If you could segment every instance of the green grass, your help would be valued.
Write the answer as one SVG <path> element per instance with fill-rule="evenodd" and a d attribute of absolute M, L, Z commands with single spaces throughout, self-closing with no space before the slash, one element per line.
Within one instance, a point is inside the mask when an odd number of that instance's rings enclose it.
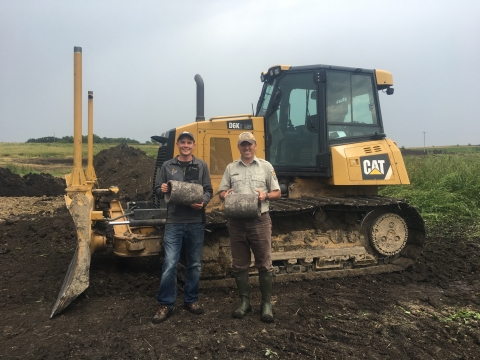
<path fill-rule="evenodd" d="M 446 150 L 447 153 L 476 153 L 480 152 L 480 146 L 457 146 L 455 147 L 448 147 Z"/>
<path fill-rule="evenodd" d="M 0 157 L 14 157 L 27 158 L 38 157 L 47 158 L 56 157 L 60 158 L 73 157 L 73 144 L 59 143 L 0 143 Z M 150 157 L 155 158 L 157 154 L 158 145 L 149 145 L 131 144 L 130 146 L 141 149 Z M 93 151 L 94 155 L 102 150 L 119 145 L 117 144 L 105 144 L 94 144 Z M 82 149 L 83 157 L 87 156 L 87 144 L 83 144 Z"/>
<path fill-rule="evenodd" d="M 411 148 L 407 148 L 407 150 L 413 150 L 422 152 L 426 152 L 428 154 L 433 154 L 435 150 L 436 153 L 440 150 L 445 153 L 449 154 L 464 153 L 480 153 L 480 146 L 478 145 L 460 145 L 456 146 L 449 146 L 427 147 L 425 148 L 421 147 Z"/>
<path fill-rule="evenodd" d="M 12 173 L 17 174 L 22 176 L 27 174 L 30 173 L 40 173 L 37 171 L 35 171 L 33 167 L 28 165 L 20 165 L 8 163 L 5 167 L 11 171 Z"/>
<path fill-rule="evenodd" d="M 480 320 L 480 313 L 466 309 L 462 309 L 448 316 L 442 319 L 442 320 L 447 322 L 450 321 L 461 321 L 476 320 Z"/>
<path fill-rule="evenodd" d="M 61 143 L 0 143 L 0 167 L 4 167 L 9 169 L 14 173 L 22 176 L 29 173 L 47 173 L 57 177 L 62 177 L 72 171 L 72 166 L 59 165 L 49 161 L 56 159 L 73 159 L 73 144 Z M 129 146 L 140 149 L 146 153 L 149 157 L 156 158 L 158 151 L 158 145 L 148 144 L 130 144 Z M 102 150 L 117 146 L 119 144 L 94 144 L 93 152 L 94 156 Z M 82 150 L 82 157 L 86 159 L 88 151 L 87 145 L 83 143 Z M 42 159 L 50 160 L 48 161 L 38 161 Z"/>
<path fill-rule="evenodd" d="M 385 187 L 380 190 L 380 195 L 407 199 L 409 203 L 417 207 L 426 221 L 427 227 L 450 224 L 455 222 L 460 223 L 477 223 L 480 216 L 480 154 L 470 153 L 453 153 L 449 154 L 420 156 L 406 156 L 404 159 L 411 184 L 410 186 L 393 186 Z"/>
<path fill-rule="evenodd" d="M 48 171 L 48 174 L 53 175 L 51 176 L 63 178 L 66 174 L 70 174 L 72 172 L 72 168 L 70 167 L 62 167 L 60 168 L 53 169 L 50 171 Z M 44 171 L 41 172 L 45 173 Z"/>

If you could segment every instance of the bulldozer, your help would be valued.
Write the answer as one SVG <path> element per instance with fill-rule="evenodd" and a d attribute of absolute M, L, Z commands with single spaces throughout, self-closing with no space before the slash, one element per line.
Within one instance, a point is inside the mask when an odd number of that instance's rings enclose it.
<path fill-rule="evenodd" d="M 379 186 L 409 185 L 409 179 L 401 153 L 396 143 L 385 136 L 379 98 L 394 94 L 392 73 L 383 70 L 324 65 L 298 66 L 276 65 L 261 73 L 262 90 L 255 110 L 250 114 L 220 116 L 204 119 L 204 83 L 200 75 L 194 76 L 197 86 L 196 121 L 151 137 L 159 144 L 152 185 L 163 162 L 179 154 L 175 142 L 179 134 L 185 131 L 195 134 L 197 145 L 193 154 L 208 164 L 215 196 L 226 166 L 241 155 L 237 147 L 238 134 L 247 131 L 252 132 L 257 140 L 257 157 L 265 158 L 273 165 L 281 187 L 281 199 L 270 203 L 270 214 L 272 218 L 272 259 L 275 276 L 287 278 L 337 277 L 400 271 L 412 265 L 422 251 L 425 237 L 425 224 L 417 209 L 404 200 L 378 196 Z M 81 48 L 74 47 L 74 168 L 66 178 L 66 203 L 76 226 L 78 244 L 51 315 L 55 316 L 88 287 L 90 258 L 95 251 L 112 246 L 115 256 L 136 257 L 158 255 L 162 253 L 163 226 L 166 222 L 166 203 L 160 199 L 128 203 L 125 210 L 120 202 L 111 196 L 122 190 L 114 187 L 100 189 L 93 166 L 93 93 L 89 92 L 88 160 L 86 170 L 82 170 L 81 137 Z M 231 255 L 226 216 L 218 195 L 211 200 L 206 209 L 206 229 L 202 262 L 202 286 L 223 286 L 234 282 L 230 277 Z M 252 267 L 251 272 L 254 278 L 256 270 Z"/>

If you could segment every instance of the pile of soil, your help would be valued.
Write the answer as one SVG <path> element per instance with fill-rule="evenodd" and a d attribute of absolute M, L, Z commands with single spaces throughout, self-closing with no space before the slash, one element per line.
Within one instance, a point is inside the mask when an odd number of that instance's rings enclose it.
<path fill-rule="evenodd" d="M 107 188 L 111 186 L 118 186 L 120 191 L 118 197 L 121 202 L 150 200 L 152 195 L 153 184 L 152 184 L 155 166 L 155 159 L 149 157 L 142 150 L 131 147 L 125 144 L 120 144 L 118 146 L 103 150 L 96 155 L 93 161 L 100 188 Z"/>
<path fill-rule="evenodd" d="M 0 168 L 0 196 L 14 197 L 21 196 L 35 196 L 39 197 L 44 196 L 56 196 L 65 194 L 65 180 L 51 176 L 50 174 L 36 174 L 30 173 L 26 175 L 22 176 L 12 173 L 8 168 Z"/>
<path fill-rule="evenodd" d="M 120 190 L 118 196 L 122 202 L 147 200 L 151 199 L 153 184 L 152 184 L 155 167 L 155 159 L 149 157 L 142 150 L 131 147 L 125 144 L 121 144 L 117 146 L 103 150 L 96 155 L 93 160 L 95 170 L 100 187 L 105 188 L 112 186 L 118 186 Z M 0 196 L 14 197 L 27 196 L 57 196 L 65 194 L 65 180 L 61 178 L 56 178 L 47 173 L 34 174 L 32 173 L 22 176 L 12 173 L 9 169 L 0 167 Z M 55 163 L 55 158 L 50 160 Z"/>

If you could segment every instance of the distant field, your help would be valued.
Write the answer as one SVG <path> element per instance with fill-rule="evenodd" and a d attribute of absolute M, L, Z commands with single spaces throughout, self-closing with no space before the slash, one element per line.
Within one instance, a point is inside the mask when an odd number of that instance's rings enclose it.
<path fill-rule="evenodd" d="M 425 147 L 427 148 L 420 147 L 406 148 L 402 148 L 402 151 L 406 151 L 407 153 L 412 152 L 418 152 L 432 154 L 441 152 L 442 153 L 480 153 L 480 145 L 458 145 L 456 146 L 443 146 Z"/>
<path fill-rule="evenodd" d="M 55 176 L 62 176 L 70 172 L 73 164 L 73 145 L 62 143 L 0 143 L 0 167 L 5 167 L 17 174 L 24 175 L 31 172 L 35 173 L 49 173 Z M 157 157 L 158 145 L 148 145 L 130 144 L 132 147 L 141 149 L 149 156 L 153 158 Z M 102 150 L 119 145 L 117 144 L 94 144 L 94 156 Z M 87 155 L 87 144 L 83 144 L 83 158 L 86 159 Z"/>

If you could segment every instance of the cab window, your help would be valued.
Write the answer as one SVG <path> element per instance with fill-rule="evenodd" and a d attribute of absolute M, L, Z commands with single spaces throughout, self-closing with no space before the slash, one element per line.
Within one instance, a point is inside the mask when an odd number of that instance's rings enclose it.
<path fill-rule="evenodd" d="M 327 71 L 326 93 L 327 111 L 326 110 L 329 139 L 335 139 L 345 137 L 366 136 L 381 132 L 378 120 L 374 94 L 373 77 L 368 74 L 355 74 L 337 71 Z"/>

